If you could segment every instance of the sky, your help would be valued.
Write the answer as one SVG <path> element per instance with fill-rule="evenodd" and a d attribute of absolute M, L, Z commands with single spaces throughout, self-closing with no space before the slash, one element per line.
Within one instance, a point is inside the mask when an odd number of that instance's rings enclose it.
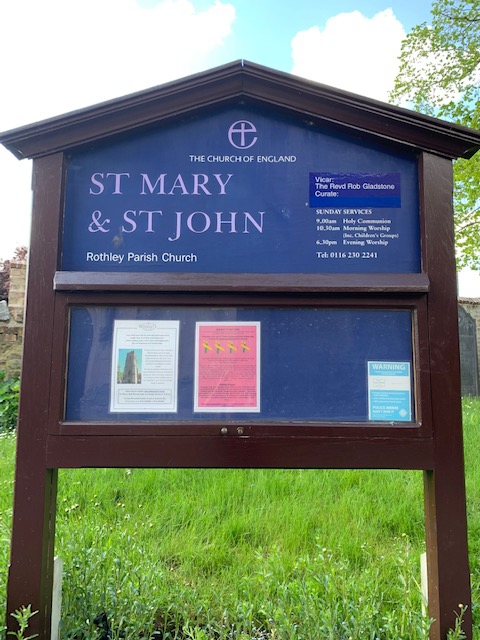
<path fill-rule="evenodd" d="M 414 25 L 430 21 L 431 0 L 71 0 L 4 0 L 0 5 L 0 23 L 3 27 L 0 42 L 1 77 L 0 132 L 148 88 L 233 61 L 243 59 L 387 102 L 397 70 L 401 41 Z M 0 145 L 0 258 L 11 258 L 16 247 L 29 244 L 31 161 L 19 161 Z M 480 274 L 468 276 L 468 285 L 459 294 L 480 297 Z"/>

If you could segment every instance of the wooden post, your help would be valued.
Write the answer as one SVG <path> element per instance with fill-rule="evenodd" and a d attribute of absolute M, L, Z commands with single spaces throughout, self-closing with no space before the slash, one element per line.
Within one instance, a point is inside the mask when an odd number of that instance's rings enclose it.
<path fill-rule="evenodd" d="M 63 170 L 63 153 L 34 161 L 34 198 L 32 229 L 32 239 L 29 262 L 29 279 L 25 324 L 25 334 L 18 432 L 11 557 L 7 606 L 7 623 L 10 631 L 16 629 L 16 623 L 9 614 L 22 606 L 30 605 L 40 612 L 30 620 L 29 634 L 38 633 L 41 639 L 50 637 L 50 628 L 57 477 L 57 470 L 49 469 L 46 464 L 47 426 L 50 397 L 50 377 L 40 373 L 48 370 L 52 357 L 53 340 L 52 333 L 54 305 L 54 295 L 52 285 L 57 260 L 60 204 Z"/>
<path fill-rule="evenodd" d="M 423 172 L 426 248 L 425 261 L 431 280 L 431 293 L 429 299 L 429 333 L 431 369 L 431 396 L 434 436 L 434 469 L 424 472 L 428 578 L 429 590 L 429 616 L 435 619 L 430 636 L 432 640 L 444 640 L 449 629 L 454 628 L 460 604 L 468 606 L 463 625 L 467 638 L 471 638 L 472 630 L 467 536 L 460 385 L 455 257 L 454 251 L 452 203 L 452 170 L 450 161 L 424 153 L 422 166 Z"/>

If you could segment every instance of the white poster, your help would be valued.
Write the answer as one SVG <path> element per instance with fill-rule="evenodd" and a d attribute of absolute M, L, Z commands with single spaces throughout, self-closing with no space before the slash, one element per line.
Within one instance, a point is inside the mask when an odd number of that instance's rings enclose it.
<path fill-rule="evenodd" d="M 178 388 L 179 321 L 135 320 L 115 320 L 113 331 L 110 412 L 148 413 L 169 412 L 177 412 Z"/>

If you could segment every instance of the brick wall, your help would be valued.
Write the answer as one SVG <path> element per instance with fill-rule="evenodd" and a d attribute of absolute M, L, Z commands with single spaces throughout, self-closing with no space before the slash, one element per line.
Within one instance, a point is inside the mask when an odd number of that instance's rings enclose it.
<path fill-rule="evenodd" d="M 21 367 L 23 330 L 23 320 L 25 300 L 26 278 L 26 261 L 11 261 L 10 284 L 8 307 L 6 303 L 0 303 L 0 370 L 6 373 L 7 378 L 20 375 Z"/>

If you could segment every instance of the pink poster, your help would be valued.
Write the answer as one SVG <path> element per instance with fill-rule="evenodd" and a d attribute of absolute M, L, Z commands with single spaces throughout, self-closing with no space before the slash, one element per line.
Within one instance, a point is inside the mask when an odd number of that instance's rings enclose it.
<path fill-rule="evenodd" d="M 260 322 L 197 322 L 196 327 L 196 345 L 195 392 L 194 411 L 199 412 L 260 412 Z"/>

